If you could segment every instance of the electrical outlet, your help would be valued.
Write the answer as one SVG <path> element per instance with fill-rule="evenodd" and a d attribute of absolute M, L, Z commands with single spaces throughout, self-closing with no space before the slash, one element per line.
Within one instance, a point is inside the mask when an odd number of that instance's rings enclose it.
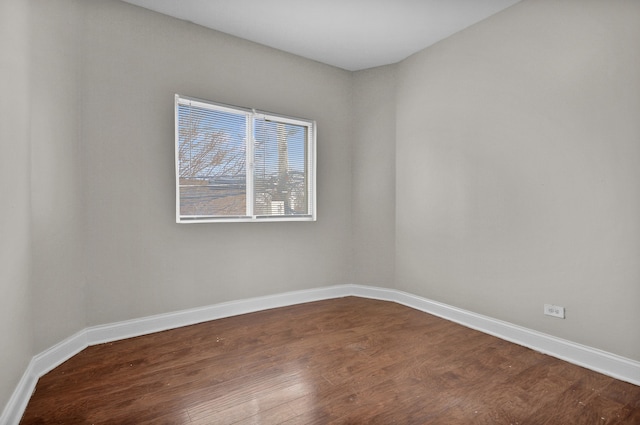
<path fill-rule="evenodd" d="M 544 304 L 544 314 L 547 315 L 564 319 L 565 317 L 565 311 L 564 307 L 548 304 Z"/>

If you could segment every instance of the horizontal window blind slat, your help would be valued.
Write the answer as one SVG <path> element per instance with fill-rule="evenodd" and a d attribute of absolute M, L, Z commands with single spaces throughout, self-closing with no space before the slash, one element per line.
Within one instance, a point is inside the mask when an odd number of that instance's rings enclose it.
<path fill-rule="evenodd" d="M 176 94 L 176 130 L 177 220 L 215 219 L 221 217 L 231 218 L 264 217 L 314 217 L 313 212 L 315 207 L 311 201 L 314 185 L 312 168 L 315 149 L 313 123 L 288 117 L 278 117 L 272 114 L 266 115 L 181 97 Z M 247 134 L 250 127 L 254 134 Z M 248 194 L 247 187 L 253 188 Z"/>

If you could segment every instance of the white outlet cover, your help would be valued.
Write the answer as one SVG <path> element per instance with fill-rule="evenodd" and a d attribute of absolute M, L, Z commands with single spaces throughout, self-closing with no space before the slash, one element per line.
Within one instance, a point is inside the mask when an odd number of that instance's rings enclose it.
<path fill-rule="evenodd" d="M 564 307 L 550 304 L 544 304 L 544 314 L 550 316 L 556 317 L 564 319 L 565 317 L 565 311 Z"/>

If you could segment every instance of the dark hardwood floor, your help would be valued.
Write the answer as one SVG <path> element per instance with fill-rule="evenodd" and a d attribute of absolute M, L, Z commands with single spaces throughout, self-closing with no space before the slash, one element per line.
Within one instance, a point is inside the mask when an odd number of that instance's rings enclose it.
<path fill-rule="evenodd" d="M 392 302 L 346 297 L 248 314 L 87 348 L 40 379 L 20 424 L 417 424 L 640 424 L 640 388 Z"/>

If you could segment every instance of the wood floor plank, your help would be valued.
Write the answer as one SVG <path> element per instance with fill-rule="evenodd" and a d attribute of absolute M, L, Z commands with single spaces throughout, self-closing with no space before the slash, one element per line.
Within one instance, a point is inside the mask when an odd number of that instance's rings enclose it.
<path fill-rule="evenodd" d="M 591 424 L 640 424 L 640 388 L 395 303 L 350 297 L 258 312 L 90 347 L 40 378 L 20 424 L 295 424 Z"/>

